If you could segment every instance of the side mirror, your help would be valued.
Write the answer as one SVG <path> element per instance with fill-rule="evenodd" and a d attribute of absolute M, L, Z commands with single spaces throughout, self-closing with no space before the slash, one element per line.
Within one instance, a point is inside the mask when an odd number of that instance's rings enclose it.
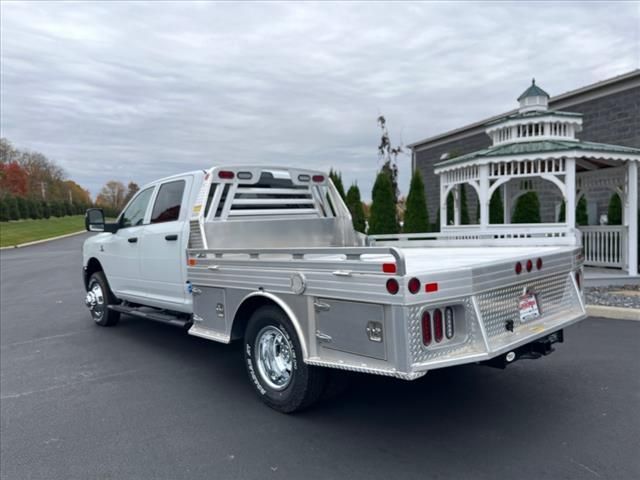
<path fill-rule="evenodd" d="M 98 208 L 91 208 L 86 211 L 85 216 L 85 227 L 87 231 L 94 232 L 105 232 L 105 219 L 103 210 Z"/>

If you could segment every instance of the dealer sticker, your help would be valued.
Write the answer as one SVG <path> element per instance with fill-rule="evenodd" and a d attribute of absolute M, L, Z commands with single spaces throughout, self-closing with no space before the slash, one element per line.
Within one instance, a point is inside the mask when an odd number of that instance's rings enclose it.
<path fill-rule="evenodd" d="M 533 292 L 528 291 L 519 297 L 519 309 L 520 319 L 522 323 L 534 320 L 540 316 L 540 312 L 536 296 Z"/>

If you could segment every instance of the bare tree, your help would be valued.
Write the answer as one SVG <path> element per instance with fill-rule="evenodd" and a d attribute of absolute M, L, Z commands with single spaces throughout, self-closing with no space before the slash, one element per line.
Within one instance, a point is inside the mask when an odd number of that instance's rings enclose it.
<path fill-rule="evenodd" d="M 132 181 L 128 183 L 127 188 L 127 193 L 124 202 L 126 204 L 140 189 L 140 188 L 137 183 L 136 183 Z"/>
<path fill-rule="evenodd" d="M 126 193 L 127 191 L 124 185 L 118 181 L 112 180 L 107 182 L 98 195 L 96 199 L 96 204 L 113 210 L 119 210 L 125 205 Z"/>
<path fill-rule="evenodd" d="M 381 129 L 381 139 L 378 148 L 379 159 L 382 159 L 384 163 L 381 170 L 388 175 L 391 180 L 395 203 L 397 203 L 399 192 L 397 179 L 398 175 L 397 158 L 399 154 L 404 153 L 403 147 L 400 145 L 392 148 L 388 130 L 386 126 L 386 118 L 381 114 L 376 121 Z"/>

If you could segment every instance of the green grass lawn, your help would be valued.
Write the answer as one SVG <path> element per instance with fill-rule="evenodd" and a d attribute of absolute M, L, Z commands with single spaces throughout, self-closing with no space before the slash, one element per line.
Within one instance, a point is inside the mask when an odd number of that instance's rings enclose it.
<path fill-rule="evenodd" d="M 12 246 L 24 243 L 58 236 L 76 232 L 84 229 L 84 215 L 75 215 L 77 216 L 53 217 L 46 219 L 13 221 L 0 223 L 0 247 Z"/>

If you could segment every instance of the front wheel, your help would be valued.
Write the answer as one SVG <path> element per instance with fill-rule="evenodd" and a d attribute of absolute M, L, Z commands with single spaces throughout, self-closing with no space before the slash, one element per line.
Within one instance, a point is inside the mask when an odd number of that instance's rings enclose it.
<path fill-rule="evenodd" d="M 118 323 L 120 317 L 120 313 L 109 309 L 108 306 L 117 302 L 110 289 L 105 276 L 103 272 L 99 271 L 93 273 L 89 279 L 85 302 L 91 313 L 92 317 L 96 324 L 103 326 L 112 326 Z"/>
<path fill-rule="evenodd" d="M 325 369 L 309 366 L 304 363 L 300 344 L 290 320 L 278 307 L 266 306 L 257 310 L 250 319 L 245 333 L 244 344 L 244 357 L 250 380 L 263 402 L 280 412 L 289 413 L 303 409 L 311 405 L 320 398 L 325 384 Z"/>

